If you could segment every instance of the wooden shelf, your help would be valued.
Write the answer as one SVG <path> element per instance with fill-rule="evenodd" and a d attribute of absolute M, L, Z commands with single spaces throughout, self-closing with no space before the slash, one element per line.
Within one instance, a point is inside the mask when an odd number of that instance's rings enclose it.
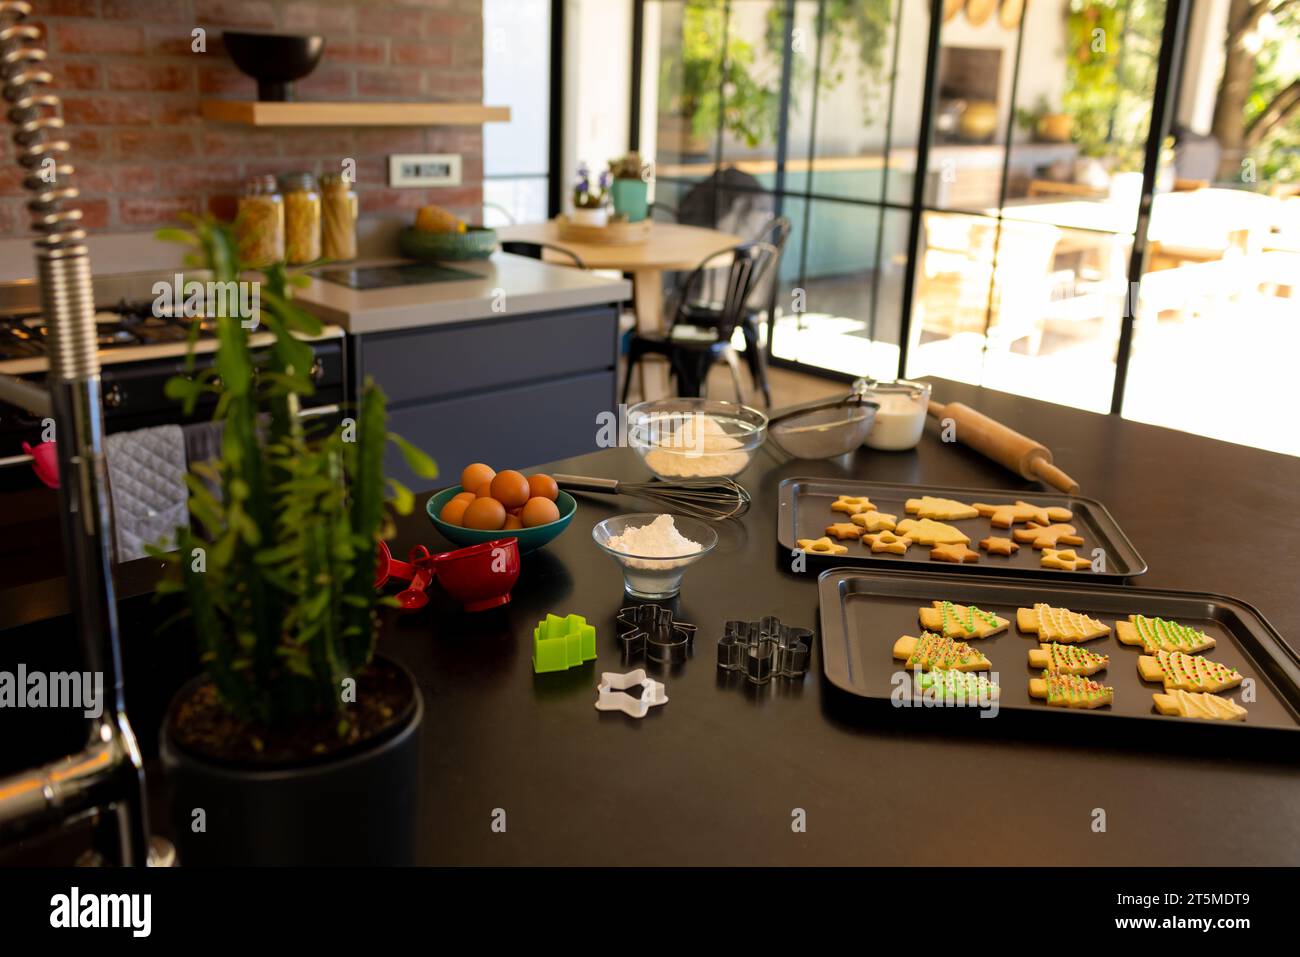
<path fill-rule="evenodd" d="M 311 126 L 430 126 L 475 125 L 490 122 L 508 122 L 511 108 L 470 103 L 325 102 L 297 102 L 202 100 L 200 106 L 202 116 L 207 120 L 264 127 Z"/>

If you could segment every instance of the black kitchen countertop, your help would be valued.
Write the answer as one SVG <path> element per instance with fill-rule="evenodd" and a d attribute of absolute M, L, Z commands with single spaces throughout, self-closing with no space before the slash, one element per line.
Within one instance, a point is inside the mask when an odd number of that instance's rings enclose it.
<path fill-rule="evenodd" d="M 1234 754 L 1217 747 L 1096 738 L 1086 719 L 1026 727 L 1024 722 L 947 720 L 975 715 L 876 708 L 824 680 L 818 638 L 807 677 L 759 688 L 719 676 L 715 649 L 724 619 L 774 615 L 791 624 L 818 628 L 817 571 L 796 575 L 776 541 L 777 488 L 783 477 L 808 476 L 1005 489 L 1031 499 L 1038 485 L 1024 481 L 968 449 L 940 442 L 933 422 L 917 451 L 896 453 L 860 451 L 846 460 L 787 462 L 761 451 L 740 480 L 754 496 L 748 516 L 719 526 L 718 548 L 687 571 L 675 617 L 699 625 L 693 658 L 675 670 L 646 669 L 665 684 L 669 702 L 640 720 L 594 710 L 599 674 L 643 666 L 621 661 L 613 619 L 626 600 L 619 568 L 591 541 L 591 526 L 611 514 L 648 509 L 640 500 L 582 497 L 571 527 L 548 547 L 526 557 L 509 606 L 467 616 L 434 586 L 428 608 L 408 617 L 386 609 L 380 649 L 411 667 L 425 693 L 422 862 L 434 864 L 880 864 L 1258 865 L 1300 863 L 1300 763 L 1296 754 Z M 937 401 L 963 401 L 1052 446 L 1058 463 L 1081 483 L 1081 494 L 1103 501 L 1151 567 L 1134 585 L 1216 592 L 1239 598 L 1257 607 L 1294 648 L 1300 649 L 1300 459 L 937 380 Z M 118 569 L 126 642 L 128 700 L 137 733 L 151 753 L 160 712 L 186 667 L 173 639 L 145 634 L 143 606 L 158 565 L 146 559 Z M 532 628 L 547 612 L 583 614 L 597 629 L 598 660 L 565 672 L 535 676 L 530 662 Z M 0 629 L 65 613 L 67 596 L 60 580 L 0 592 Z M 649 477 L 631 449 L 614 449 L 543 466 L 540 470 L 642 481 Z M 400 557 L 416 543 L 444 547 L 423 512 L 422 494 L 415 514 L 400 520 L 392 551 Z M 70 638 L 29 626 L 11 652 L 29 658 L 55 637 L 73 654 Z M 1093 831 L 1097 808 L 1105 812 L 1106 831 Z M 150 815 L 161 822 L 166 809 L 155 799 Z M 74 720 L 65 746 L 77 746 Z M 791 828 L 799 810 L 807 829 Z"/>
<path fill-rule="evenodd" d="M 724 619 L 774 615 L 791 624 L 818 628 L 817 569 L 795 575 L 775 541 L 777 486 L 785 477 L 807 475 L 1033 492 L 1037 488 L 963 447 L 940 443 L 933 422 L 915 453 L 858 452 L 848 460 L 780 463 L 764 451 L 739 479 L 754 496 L 746 518 L 720 525 L 717 549 L 687 571 L 675 617 L 699 625 L 693 659 L 672 670 L 645 667 L 665 684 L 669 702 L 640 720 L 594 710 L 599 674 L 644 666 L 621 661 L 613 619 L 625 603 L 620 570 L 590 539 L 591 526 L 611 514 L 647 509 L 643 502 L 582 497 L 571 527 L 552 544 L 528 557 L 508 607 L 466 616 L 435 588 L 428 609 L 411 617 L 392 614 L 380 647 L 415 670 L 426 695 L 423 862 L 442 864 L 1012 864 L 1143 865 L 1294 864 L 1300 861 L 1300 766 L 1295 755 L 1236 755 L 1214 748 L 1087 739 L 1086 721 L 1063 722 L 1044 732 L 981 721 L 944 724 L 948 716 L 872 708 L 823 679 L 819 641 L 807 677 L 756 689 L 719 676 L 715 649 Z M 1230 594 L 1256 606 L 1293 647 L 1300 648 L 1300 460 L 953 383 L 936 382 L 935 399 L 965 402 L 1052 446 L 1058 463 L 1080 482 L 1082 494 L 1104 502 L 1151 566 L 1134 584 Z M 598 660 L 563 673 L 534 675 L 530 661 L 532 627 L 547 613 L 579 613 L 597 628 Z M 643 481 L 648 475 L 630 449 L 615 449 L 547 465 L 541 470 Z M 400 523 L 393 553 L 438 541 L 421 509 Z M 1098 808 L 1105 812 L 1105 832 L 1094 831 Z M 807 830 L 791 828 L 801 809 Z M 505 833 L 492 829 L 504 811 Z"/>

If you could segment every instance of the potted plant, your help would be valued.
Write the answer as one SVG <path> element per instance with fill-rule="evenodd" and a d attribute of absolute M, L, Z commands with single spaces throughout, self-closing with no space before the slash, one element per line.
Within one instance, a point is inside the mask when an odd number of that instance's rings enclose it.
<path fill-rule="evenodd" d="M 616 212 L 627 218 L 628 222 L 640 222 L 648 216 L 648 184 L 650 176 L 650 168 L 635 151 L 610 162 L 610 169 L 613 179 L 610 189 L 613 205 Z"/>
<path fill-rule="evenodd" d="M 191 352 L 186 374 L 169 381 L 167 392 L 190 408 L 205 391 L 220 394 L 214 417 L 222 426 L 219 459 L 188 474 L 189 510 L 202 529 L 179 528 L 176 553 L 153 552 L 169 565 L 160 592 L 183 592 L 205 672 L 178 691 L 165 716 L 160 750 L 171 794 L 172 820 L 182 862 L 193 864 L 403 863 L 414 859 L 420 735 L 423 707 L 416 681 L 401 664 L 375 655 L 378 615 L 374 579 L 376 547 L 395 513 L 411 511 L 411 493 L 382 475 L 385 442 L 396 440 L 416 474 L 432 478 L 437 469 L 427 456 L 386 432 L 386 397 L 368 381 L 352 418 L 326 434 L 308 435 L 297 413 L 300 398 L 311 394 L 312 351 L 296 334 L 318 333 L 320 322 L 293 303 L 283 263 L 265 269 L 258 316 L 239 314 L 250 305 L 240 296 L 219 298 L 214 319 L 218 346 L 213 367 L 197 373 Z M 164 229 L 158 236 L 192 245 L 187 264 L 208 268 L 215 283 L 236 283 L 242 271 L 232 230 L 216 222 L 193 220 L 194 230 Z M 254 322 L 273 339 L 263 358 L 250 350 L 246 328 Z"/>
<path fill-rule="evenodd" d="M 610 173 L 604 170 L 593 183 L 589 167 L 584 163 L 579 166 L 574 188 L 573 197 L 574 211 L 571 219 L 575 224 L 602 227 L 608 224 L 608 192 L 611 181 Z"/>

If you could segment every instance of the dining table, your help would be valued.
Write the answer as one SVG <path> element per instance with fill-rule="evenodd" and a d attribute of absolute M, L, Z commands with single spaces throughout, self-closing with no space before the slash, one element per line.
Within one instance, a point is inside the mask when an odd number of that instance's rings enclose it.
<path fill-rule="evenodd" d="M 575 254 L 589 270 L 614 270 L 631 275 L 633 284 L 633 306 L 639 332 L 654 334 L 664 332 L 664 273 L 692 270 L 712 255 L 745 241 L 742 237 L 722 230 L 665 222 L 652 222 L 644 241 L 633 243 L 603 243 L 574 241 L 563 237 L 561 224 L 554 219 L 546 222 L 511 225 L 497 229 L 501 242 L 519 241 L 548 244 Z M 656 398 L 668 394 L 667 363 L 647 360 L 642 366 L 644 398 Z M 567 262 L 562 256 L 544 250 L 543 259 L 559 263 Z"/>

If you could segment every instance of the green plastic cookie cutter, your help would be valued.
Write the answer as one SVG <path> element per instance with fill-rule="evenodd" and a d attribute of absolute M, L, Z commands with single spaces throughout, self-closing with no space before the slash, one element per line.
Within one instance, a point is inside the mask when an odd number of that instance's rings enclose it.
<path fill-rule="evenodd" d="M 562 617 L 549 613 L 535 628 L 532 660 L 535 673 L 563 671 L 596 658 L 595 637 L 595 627 L 587 624 L 584 617 L 574 614 Z"/>

